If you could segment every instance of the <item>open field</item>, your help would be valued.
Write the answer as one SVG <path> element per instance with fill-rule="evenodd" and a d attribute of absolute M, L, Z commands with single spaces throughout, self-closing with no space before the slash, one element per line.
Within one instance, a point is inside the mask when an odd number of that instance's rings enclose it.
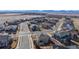
<path fill-rule="evenodd" d="M 11 21 L 23 19 L 29 19 L 35 17 L 42 17 L 39 15 L 25 15 L 13 14 L 6 14 L 8 15 L 4 14 L 0 14 L 0 23 L 2 23 L 6 21 Z"/>
<path fill-rule="evenodd" d="M 72 18 L 76 28 L 79 30 L 79 18 Z"/>

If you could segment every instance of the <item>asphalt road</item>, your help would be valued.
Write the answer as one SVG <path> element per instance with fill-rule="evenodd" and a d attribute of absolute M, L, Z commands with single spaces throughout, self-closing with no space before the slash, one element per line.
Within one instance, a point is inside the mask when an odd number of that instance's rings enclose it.
<path fill-rule="evenodd" d="M 31 45 L 33 43 L 30 43 L 30 38 L 28 33 L 27 35 L 27 31 L 29 34 L 30 31 L 29 30 L 26 22 L 22 23 L 20 25 L 20 30 L 18 35 L 19 35 L 17 48 L 20 49 L 28 49 L 32 48 Z"/>

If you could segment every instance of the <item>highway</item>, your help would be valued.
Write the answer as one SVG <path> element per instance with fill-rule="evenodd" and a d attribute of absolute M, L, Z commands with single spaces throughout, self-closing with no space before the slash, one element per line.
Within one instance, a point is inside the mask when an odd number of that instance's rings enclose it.
<path fill-rule="evenodd" d="M 32 47 L 32 43 L 31 34 L 26 34 L 31 32 L 29 31 L 28 27 L 27 22 L 23 22 L 25 23 L 21 23 L 19 26 L 20 30 L 18 33 L 18 43 L 16 48 L 21 49 L 31 49 Z"/>

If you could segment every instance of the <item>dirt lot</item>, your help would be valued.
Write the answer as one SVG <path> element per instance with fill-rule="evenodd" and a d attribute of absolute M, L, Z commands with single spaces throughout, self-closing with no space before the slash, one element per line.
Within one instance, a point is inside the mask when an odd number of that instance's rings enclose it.
<path fill-rule="evenodd" d="M 75 25 L 75 29 L 76 27 L 79 31 L 79 18 L 75 18 L 71 19 L 75 22 L 73 22 Z"/>
<path fill-rule="evenodd" d="M 22 19 L 29 19 L 35 17 L 42 17 L 39 15 L 25 15 L 13 14 L 0 14 L 0 23 L 2 23 L 6 21 L 6 20 L 9 21 L 17 20 Z"/>

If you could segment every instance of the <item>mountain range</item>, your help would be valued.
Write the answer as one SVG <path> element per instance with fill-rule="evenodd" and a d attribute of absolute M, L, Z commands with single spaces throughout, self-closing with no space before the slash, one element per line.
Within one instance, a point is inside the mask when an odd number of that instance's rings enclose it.
<path fill-rule="evenodd" d="M 11 13 L 61 13 L 64 14 L 62 13 L 71 14 L 79 14 L 79 10 L 0 10 L 0 14 Z"/>

